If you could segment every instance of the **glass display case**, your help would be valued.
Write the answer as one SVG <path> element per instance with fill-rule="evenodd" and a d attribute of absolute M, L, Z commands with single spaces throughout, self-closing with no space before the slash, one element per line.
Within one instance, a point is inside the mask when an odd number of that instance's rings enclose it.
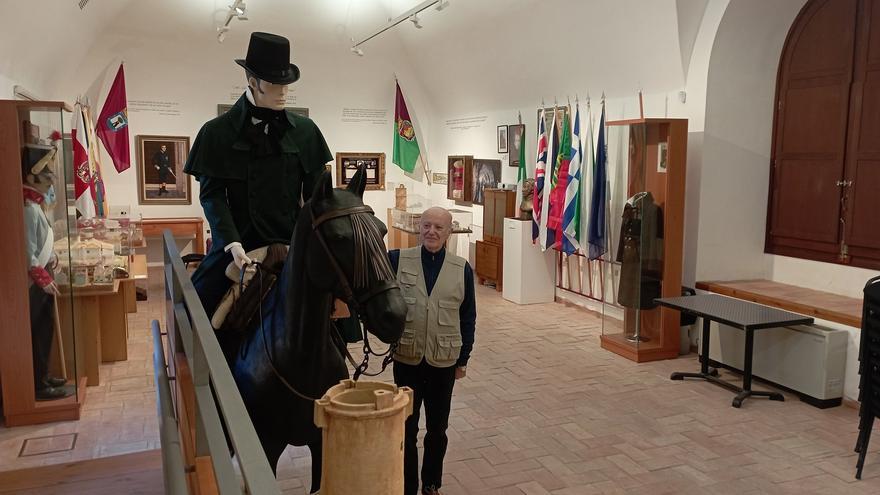
<path fill-rule="evenodd" d="M 452 227 L 453 233 L 472 233 L 471 227 L 473 223 L 473 214 L 470 210 L 456 209 L 450 209 L 448 210 L 452 215 Z"/>
<path fill-rule="evenodd" d="M 64 103 L 56 102 L 0 101 L 0 185 L 6 190 L 0 196 L 0 207 L 4 212 L 0 225 L 7 239 L 0 246 L 0 257 L 7 261 L 8 276 L 0 291 L 0 295 L 11 316 L 0 329 L 0 374 L 2 378 L 3 412 L 7 426 L 12 426 L 78 418 L 85 384 L 80 329 L 76 327 L 73 311 L 77 288 L 72 260 L 77 255 L 73 245 L 78 239 L 75 198 L 68 191 L 75 191 L 70 134 L 71 113 Z M 83 247 L 81 254 L 86 258 L 114 255 L 113 245 Z"/>
<path fill-rule="evenodd" d="M 606 228 L 605 251 L 601 260 L 603 304 L 602 347 L 639 362 L 676 357 L 678 353 L 679 339 L 678 313 L 667 308 L 659 308 L 654 299 L 681 295 L 681 281 L 685 164 L 687 121 L 680 119 L 642 119 L 634 121 L 609 122 L 607 129 L 607 196 L 604 211 Z"/>
<path fill-rule="evenodd" d="M 392 211 L 392 226 L 403 231 L 411 233 L 418 233 L 422 213 L 431 206 L 426 197 L 419 195 L 407 194 L 402 208 L 396 206 Z"/>

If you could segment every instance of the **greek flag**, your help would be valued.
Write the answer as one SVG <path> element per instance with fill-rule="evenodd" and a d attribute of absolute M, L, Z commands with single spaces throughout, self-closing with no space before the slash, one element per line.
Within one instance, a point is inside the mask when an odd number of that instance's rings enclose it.
<path fill-rule="evenodd" d="M 581 202 L 580 202 L 582 151 L 580 132 L 579 106 L 576 102 L 576 110 L 573 118 L 570 158 L 564 202 L 562 248 L 563 252 L 570 255 L 580 249 L 580 218 Z"/>

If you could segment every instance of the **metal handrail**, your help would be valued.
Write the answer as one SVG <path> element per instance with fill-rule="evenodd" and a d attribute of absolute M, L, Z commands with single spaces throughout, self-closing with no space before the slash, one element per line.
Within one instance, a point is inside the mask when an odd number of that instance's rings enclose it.
<path fill-rule="evenodd" d="M 163 233 L 164 246 L 166 303 L 168 310 L 166 322 L 170 354 L 184 352 L 192 377 L 196 407 L 195 430 L 195 456 L 210 456 L 219 492 L 223 494 L 252 494 L 281 495 L 273 472 L 263 450 L 210 322 L 185 268 L 171 232 L 166 229 Z M 233 448 L 244 484 L 239 483 L 223 431 L 222 419 Z M 159 400 L 170 407 L 170 391 L 167 397 L 160 391 Z M 169 449 L 180 451 L 180 440 L 167 443 Z M 166 407 L 160 403 L 160 420 L 171 424 L 163 415 Z M 169 476 L 177 478 L 173 470 L 166 470 L 166 488 Z M 183 460 L 177 455 L 169 457 L 183 466 Z M 163 440 L 163 463 L 167 445 Z M 160 341 L 156 348 L 162 350 Z"/>
<path fill-rule="evenodd" d="M 162 336 L 158 321 L 152 321 L 154 375 L 156 383 L 157 403 L 162 460 L 164 479 L 165 493 L 171 495 L 184 495 L 188 493 L 180 438 L 179 425 L 172 406 L 171 392 L 167 366 L 162 341 Z"/>

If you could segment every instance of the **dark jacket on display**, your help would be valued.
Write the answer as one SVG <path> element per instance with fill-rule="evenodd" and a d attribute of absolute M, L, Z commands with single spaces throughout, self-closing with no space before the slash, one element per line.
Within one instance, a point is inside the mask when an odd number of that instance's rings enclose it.
<path fill-rule="evenodd" d="M 654 299 L 660 297 L 663 265 L 663 223 L 662 210 L 655 202 L 650 192 L 642 192 L 632 196 L 625 206 L 622 217 L 620 240 L 615 261 L 621 262 L 621 274 L 617 302 L 626 307 L 640 309 L 651 309 L 655 307 Z"/>
<path fill-rule="evenodd" d="M 320 131 L 311 119 L 285 111 L 288 123 L 277 143 L 278 149 L 271 153 L 261 153 L 247 136 L 254 107 L 243 94 L 228 112 L 204 124 L 195 140 L 184 170 L 197 178 L 201 185 L 200 200 L 212 231 L 213 245 L 220 249 L 232 242 L 241 242 L 245 251 L 276 242 L 289 244 L 300 207 L 300 199 L 307 200 L 317 180 L 332 156 Z"/>

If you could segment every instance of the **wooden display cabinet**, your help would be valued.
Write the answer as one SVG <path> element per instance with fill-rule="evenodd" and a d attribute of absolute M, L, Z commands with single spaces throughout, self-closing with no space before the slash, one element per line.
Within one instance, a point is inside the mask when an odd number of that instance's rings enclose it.
<path fill-rule="evenodd" d="M 635 119 L 608 122 L 608 142 L 628 143 L 628 156 L 617 158 L 625 161 L 608 165 L 623 167 L 625 179 L 618 187 L 625 197 L 609 206 L 610 239 L 616 244 L 609 246 L 609 258 L 622 264 L 615 268 L 615 289 L 613 310 L 605 302 L 601 347 L 638 362 L 677 358 L 680 345 L 680 316 L 678 311 L 653 305 L 655 297 L 672 297 L 681 295 L 687 138 L 687 119 Z M 658 219 L 654 222 L 637 216 L 641 231 L 630 236 L 623 234 L 621 225 L 627 222 L 625 204 L 636 205 L 647 197 L 646 212 L 652 203 L 656 208 Z M 636 250 L 635 258 L 617 259 L 625 249 Z M 622 310 L 624 315 L 623 322 L 611 315 Z M 621 238 L 626 239 L 630 244 L 621 246 Z M 608 176 L 614 176 L 609 169 Z M 657 226 L 652 232 L 650 226 Z"/>
<path fill-rule="evenodd" d="M 63 282 L 56 277 L 64 301 L 52 300 L 47 311 L 54 313 L 50 318 L 53 334 L 49 360 L 49 371 L 56 376 L 64 375 L 68 380 L 67 390 L 73 395 L 52 400 L 37 401 L 35 396 L 30 308 L 29 256 L 25 252 L 26 239 L 22 185 L 22 162 L 26 144 L 37 145 L 47 149 L 54 147 L 57 151 L 49 165 L 55 176 L 54 182 L 57 202 L 45 213 L 57 240 L 70 239 L 70 233 L 76 229 L 75 220 L 68 213 L 73 205 L 73 198 L 67 197 L 67 190 L 73 190 L 73 169 L 69 155 L 69 140 L 70 107 L 61 102 L 45 102 L 0 100 L 0 212 L 0 230 L 5 237 L 0 246 L 0 259 L 4 260 L 4 280 L 0 287 L 0 296 L 4 309 L 3 323 L 0 327 L 0 377 L 5 426 L 13 426 L 79 419 L 81 406 L 84 400 L 86 378 L 75 356 L 82 330 L 71 325 L 71 318 L 59 317 L 59 306 L 75 313 L 77 309 L 70 289 L 64 291 Z M 66 138 L 58 141 L 49 140 L 54 130 Z"/>
<path fill-rule="evenodd" d="M 515 201 L 516 195 L 515 191 L 502 189 L 485 189 L 484 193 L 483 218 L 483 241 L 476 241 L 476 248 L 475 271 L 480 284 L 489 281 L 494 282 L 497 291 L 502 291 L 503 283 L 503 255 L 504 217 L 514 217 L 516 209 Z"/>

